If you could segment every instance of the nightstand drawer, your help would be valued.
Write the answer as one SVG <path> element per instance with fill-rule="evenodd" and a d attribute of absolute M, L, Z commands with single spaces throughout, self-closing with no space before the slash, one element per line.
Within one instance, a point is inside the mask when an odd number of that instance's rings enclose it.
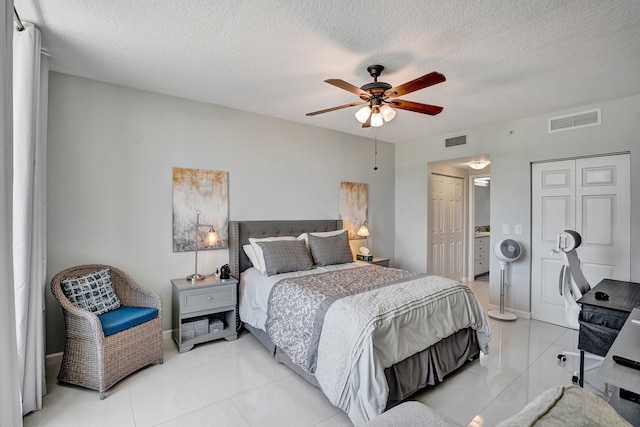
<path fill-rule="evenodd" d="M 216 308 L 235 305 L 235 289 L 231 287 L 225 287 L 221 289 L 210 288 L 199 290 L 196 289 L 183 291 L 180 295 L 181 297 L 181 314 Z"/>

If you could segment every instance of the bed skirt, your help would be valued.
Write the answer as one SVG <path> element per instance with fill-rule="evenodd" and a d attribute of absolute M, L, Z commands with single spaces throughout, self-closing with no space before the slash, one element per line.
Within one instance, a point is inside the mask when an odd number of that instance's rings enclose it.
<path fill-rule="evenodd" d="M 480 352 L 475 331 L 469 327 L 461 330 L 418 353 L 385 369 L 385 374 L 389 390 L 387 409 L 401 402 L 417 391 L 427 386 L 431 386 L 443 381 L 445 376 L 455 371 L 465 363 L 478 357 Z"/>
<path fill-rule="evenodd" d="M 435 385 L 443 380 L 445 376 L 459 368 L 466 362 L 479 356 L 480 351 L 475 332 L 472 328 L 467 328 L 457 332 L 426 349 L 384 370 L 389 390 L 387 409 L 401 402 L 411 395 L 427 386 Z M 252 333 L 258 340 L 275 358 L 279 362 L 284 364 L 314 386 L 320 387 L 314 376 L 293 363 L 285 353 L 279 350 L 264 331 L 243 323 L 244 327 Z"/>

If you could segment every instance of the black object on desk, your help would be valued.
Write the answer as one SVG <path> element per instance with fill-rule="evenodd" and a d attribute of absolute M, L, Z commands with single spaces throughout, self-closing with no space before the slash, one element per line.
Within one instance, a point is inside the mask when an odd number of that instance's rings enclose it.
<path fill-rule="evenodd" d="M 640 363 L 639 361 L 633 360 L 616 355 L 613 355 L 612 358 L 615 362 L 621 365 L 629 367 L 635 369 L 640 370 Z"/>
<path fill-rule="evenodd" d="M 624 389 L 620 387 L 619 392 L 619 397 L 622 399 L 631 401 L 635 403 L 640 404 L 640 395 Z"/>
<path fill-rule="evenodd" d="M 612 344 L 633 308 L 640 305 L 640 284 L 638 283 L 608 279 L 604 279 L 585 294 L 577 301 L 582 307 L 579 317 L 580 326 L 578 348 L 580 352 L 580 368 L 579 385 L 583 387 L 584 379 L 584 351 L 604 357 Z M 597 299 L 595 295 L 601 292 L 607 294 L 609 299 Z"/>

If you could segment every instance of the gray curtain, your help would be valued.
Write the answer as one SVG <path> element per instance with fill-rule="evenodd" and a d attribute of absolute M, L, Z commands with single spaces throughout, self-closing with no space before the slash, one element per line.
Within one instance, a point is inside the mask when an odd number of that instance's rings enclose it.
<path fill-rule="evenodd" d="M 13 204 L 12 200 L 13 186 L 12 172 L 13 167 L 12 110 L 12 76 L 13 0 L 0 0 L 0 133 L 1 137 L 0 160 L 0 237 L 0 306 L 0 361 L 0 374 L 2 379 L 0 383 L 0 426 L 22 426 L 22 414 L 20 398 L 21 392 L 18 377 L 17 349 L 15 329 L 15 309 L 13 272 L 12 216 Z"/>

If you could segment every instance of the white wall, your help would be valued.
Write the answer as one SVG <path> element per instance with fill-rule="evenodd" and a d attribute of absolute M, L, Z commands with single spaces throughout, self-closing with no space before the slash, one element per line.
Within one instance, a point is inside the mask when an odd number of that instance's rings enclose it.
<path fill-rule="evenodd" d="M 524 258 L 512 265 L 512 294 L 505 301 L 514 301 L 513 308 L 523 312 L 530 312 L 530 162 L 535 161 L 565 158 L 627 151 L 631 153 L 631 261 L 640 259 L 640 134 L 640 96 L 633 97 L 555 112 L 536 117 L 474 129 L 464 129 L 452 135 L 441 135 L 396 146 L 396 217 L 395 260 L 397 267 L 426 272 L 428 240 L 427 183 L 428 163 L 432 162 L 483 154 L 489 154 L 491 158 L 491 246 L 504 237 L 501 232 L 502 224 L 522 224 L 524 228 L 521 241 L 524 245 Z M 551 134 L 547 133 L 547 118 L 586 110 L 602 106 L 602 125 Z M 468 146 L 444 149 L 444 138 L 467 133 L 469 140 Z M 499 274 L 491 274 L 491 304 L 499 304 Z M 640 281 L 640 263 L 632 262 L 631 280 Z M 499 271 L 498 262 L 492 256 L 491 273 Z"/>
<path fill-rule="evenodd" d="M 171 279 L 183 277 L 193 272 L 194 253 L 172 253 L 172 167 L 179 167 L 229 171 L 229 220 L 270 219 L 339 219 L 339 185 L 341 181 L 369 183 L 369 245 L 376 256 L 393 257 L 394 233 L 394 146 L 388 143 L 378 143 L 378 171 L 373 171 L 373 140 L 215 106 L 51 72 L 50 78 L 47 177 L 48 259 L 47 280 L 63 269 L 86 263 L 106 263 L 121 268 L 142 284 L 158 291 L 164 302 L 163 330 L 171 329 Z M 47 291 L 47 353 L 61 352 L 64 342 L 64 324 L 58 304 Z M 229 261 L 227 250 L 200 252 L 199 271 L 206 273 Z"/>

